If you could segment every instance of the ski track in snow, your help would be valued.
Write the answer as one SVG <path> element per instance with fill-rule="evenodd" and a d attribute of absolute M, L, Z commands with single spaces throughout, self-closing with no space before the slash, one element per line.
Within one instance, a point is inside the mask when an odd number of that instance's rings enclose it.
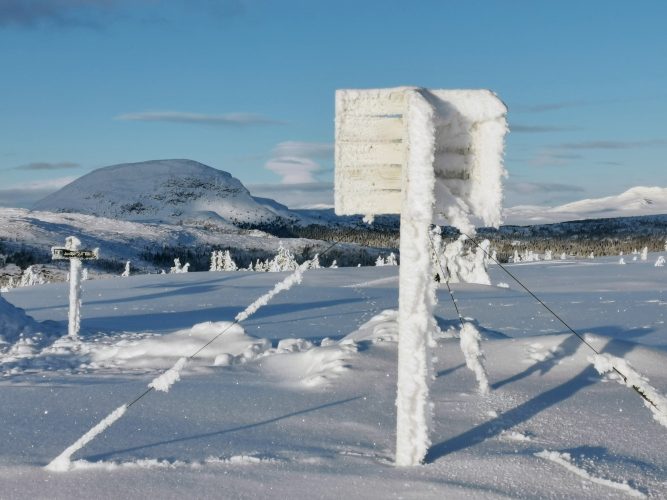
<path fill-rule="evenodd" d="M 640 491 L 633 488 L 626 482 L 618 482 L 607 479 L 594 476 L 585 470 L 576 466 L 572 463 L 570 454 L 553 451 L 544 450 L 535 454 L 535 456 L 552 462 L 564 468 L 582 478 L 603 486 L 622 491 L 635 498 L 646 498 L 646 495 Z"/>

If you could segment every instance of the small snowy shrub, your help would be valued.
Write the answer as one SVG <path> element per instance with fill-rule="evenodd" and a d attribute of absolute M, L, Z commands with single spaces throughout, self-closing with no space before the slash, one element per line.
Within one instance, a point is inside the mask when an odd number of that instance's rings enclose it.
<path fill-rule="evenodd" d="M 179 273 L 187 273 L 189 269 L 190 263 L 186 263 L 185 265 L 181 265 L 180 260 L 181 259 L 177 258 L 175 259 L 174 260 L 174 266 L 170 268 L 170 273 L 178 274 Z"/>

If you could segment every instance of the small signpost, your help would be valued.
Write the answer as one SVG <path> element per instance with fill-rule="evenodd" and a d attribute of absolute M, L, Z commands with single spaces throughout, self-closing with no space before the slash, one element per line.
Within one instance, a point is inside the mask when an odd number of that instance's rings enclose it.
<path fill-rule="evenodd" d="M 498 226 L 500 220 L 502 193 L 501 179 L 504 174 L 502 163 L 507 108 L 493 92 L 486 90 L 435 90 L 412 87 L 399 87 L 386 89 L 336 90 L 335 197 L 335 212 L 340 215 L 362 214 L 370 221 L 375 214 L 401 214 L 398 324 L 399 328 L 397 397 L 396 466 L 419 465 L 425 458 L 430 444 L 429 431 L 430 409 L 428 383 L 430 364 L 428 349 L 434 327 L 433 308 L 436 302 L 434 274 L 430 246 L 430 226 L 445 217 L 449 223 L 465 231 L 475 230 L 469 216 L 479 217 L 488 225 Z"/>
<path fill-rule="evenodd" d="M 77 238 L 72 236 L 66 238 L 66 242 L 65 247 L 52 247 L 52 260 L 70 260 L 70 271 L 69 282 L 70 286 L 69 301 L 68 324 L 68 335 L 72 338 L 77 338 L 79 333 L 80 325 L 81 292 L 82 270 L 82 260 L 99 259 L 99 249 L 87 250 L 80 248 L 82 242 Z"/>

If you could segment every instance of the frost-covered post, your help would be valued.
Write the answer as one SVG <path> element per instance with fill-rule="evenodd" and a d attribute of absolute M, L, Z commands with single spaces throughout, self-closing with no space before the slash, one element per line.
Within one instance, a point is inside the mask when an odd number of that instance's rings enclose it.
<path fill-rule="evenodd" d="M 430 376 L 429 346 L 434 325 L 433 310 L 436 302 L 433 263 L 431 257 L 429 231 L 433 220 L 435 176 L 433 166 L 435 148 L 434 139 L 434 110 L 419 92 L 410 92 L 408 98 L 408 135 L 409 151 L 404 183 L 400 225 L 400 258 L 406 265 L 399 266 L 399 302 L 398 325 L 399 329 L 397 391 L 396 465 L 403 466 L 417 465 L 423 461 L 430 445 L 429 428 L 431 413 L 428 383 Z"/>
<path fill-rule="evenodd" d="M 402 466 L 419 465 L 425 458 L 430 445 L 429 424 L 431 410 L 428 386 L 430 368 L 429 345 L 436 325 L 432 314 L 436 300 L 433 262 L 431 256 L 430 226 L 443 220 L 469 234 L 475 233 L 469 216 L 478 216 L 488 225 L 499 226 L 502 196 L 501 177 L 505 174 L 502 165 L 503 140 L 506 130 L 506 107 L 492 92 L 485 90 L 430 90 L 412 87 L 400 87 L 391 89 L 343 90 L 336 91 L 336 146 L 335 207 L 338 215 L 364 214 L 367 221 L 379 214 L 401 214 L 399 285 L 399 333 L 398 356 L 396 464 Z"/>
<path fill-rule="evenodd" d="M 52 247 L 52 259 L 57 260 L 68 259 L 70 263 L 69 288 L 68 335 L 72 338 L 77 338 L 79 333 L 80 325 L 81 290 L 82 274 L 82 259 L 97 259 L 99 255 L 99 249 L 89 250 L 85 250 L 81 249 L 81 241 L 75 237 L 71 236 L 66 238 L 66 242 L 65 247 Z"/>

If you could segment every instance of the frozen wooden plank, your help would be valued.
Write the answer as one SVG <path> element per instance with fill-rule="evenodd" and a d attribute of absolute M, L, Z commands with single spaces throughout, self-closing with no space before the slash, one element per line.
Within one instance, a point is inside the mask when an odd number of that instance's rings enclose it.
<path fill-rule="evenodd" d="M 406 101 L 404 89 L 400 88 L 394 89 L 375 89 L 353 90 L 340 90 L 336 91 L 336 112 L 337 116 L 341 114 L 365 116 L 396 115 L 402 115 L 406 109 Z"/>
<path fill-rule="evenodd" d="M 344 115 L 340 117 L 337 128 L 336 141 L 347 142 L 400 142 L 404 140 L 405 134 L 405 129 L 402 117 L 388 116 L 359 116 L 355 115 L 351 116 Z"/>
<path fill-rule="evenodd" d="M 341 215 L 374 214 L 372 215 L 385 214 L 399 214 L 401 210 L 402 192 L 398 190 L 376 191 L 340 192 L 336 191 L 336 214 Z"/>
<path fill-rule="evenodd" d="M 336 144 L 336 165 L 344 168 L 368 165 L 380 165 L 384 164 L 395 165 L 404 165 L 406 160 L 407 154 L 404 142 L 340 142 Z"/>

